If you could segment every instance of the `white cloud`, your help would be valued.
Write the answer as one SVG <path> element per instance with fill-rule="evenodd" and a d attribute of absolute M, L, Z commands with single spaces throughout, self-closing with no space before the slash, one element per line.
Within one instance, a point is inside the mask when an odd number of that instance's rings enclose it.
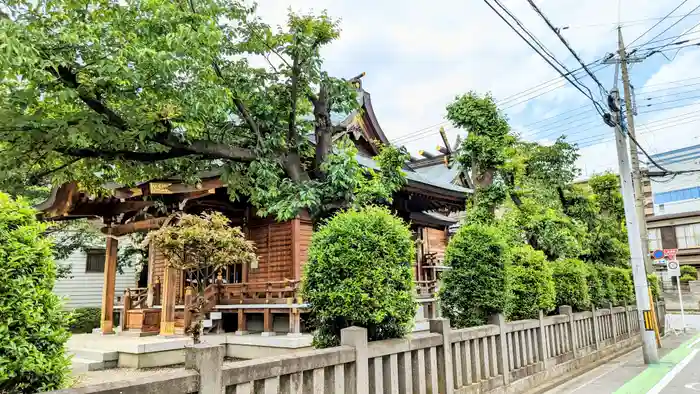
<path fill-rule="evenodd" d="M 349 77 L 367 70 L 364 86 L 372 95 L 374 109 L 386 134 L 391 138 L 407 135 L 444 120 L 445 106 L 457 95 L 472 90 L 482 92 L 491 91 L 497 99 L 503 99 L 553 78 L 558 75 L 518 37 L 481 1 L 444 0 L 429 2 L 415 0 L 397 1 L 266 0 L 259 4 L 259 14 L 270 24 L 284 24 L 289 6 L 295 11 L 328 10 L 329 15 L 341 18 L 342 38 L 324 50 L 325 66 L 333 75 Z M 585 61 L 592 61 L 616 49 L 617 35 L 614 25 L 619 19 L 609 1 L 539 0 L 538 5 L 556 26 L 571 26 L 562 33 Z M 507 112 L 514 125 L 531 123 L 533 119 L 542 119 L 584 104 L 587 100 L 572 87 L 564 87 L 542 96 L 536 100 L 509 108 Z M 579 66 L 556 37 L 523 0 L 507 0 L 503 3 L 560 59 L 572 70 Z M 681 54 L 675 61 L 661 68 L 647 83 L 660 83 L 700 74 L 700 54 Z M 580 165 L 590 172 L 616 167 L 614 142 L 581 149 Z M 669 3 L 652 0 L 623 0 L 623 21 L 646 19 L 665 15 L 670 8 Z M 677 127 L 672 131 L 654 132 L 639 136 L 643 142 L 660 149 L 688 143 L 688 136 L 697 133 L 691 124 Z M 441 141 L 436 131 L 408 144 L 411 150 L 432 148 Z M 656 22 L 652 21 L 628 24 L 624 32 L 629 42 Z M 610 128 L 601 126 L 583 135 L 572 136 L 572 140 L 588 137 L 588 142 L 596 140 L 590 136 L 610 132 Z M 640 117 L 640 123 L 667 117 L 668 113 L 661 112 L 652 117 Z M 510 100 L 504 107 L 515 105 L 519 100 Z M 633 45 L 654 37 L 651 33 Z M 690 6 L 679 9 L 678 14 L 689 11 Z M 599 119 L 593 112 L 589 115 L 592 121 Z M 673 132 L 674 139 L 667 138 Z"/>

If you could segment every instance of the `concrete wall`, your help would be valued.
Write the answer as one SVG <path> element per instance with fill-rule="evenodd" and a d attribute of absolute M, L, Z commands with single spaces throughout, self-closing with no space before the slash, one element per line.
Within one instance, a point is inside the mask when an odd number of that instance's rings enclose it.
<path fill-rule="evenodd" d="M 80 250 L 76 250 L 65 260 L 57 262 L 59 265 L 71 267 L 71 277 L 57 280 L 54 287 L 54 292 L 58 295 L 64 298 L 64 307 L 68 309 L 72 309 L 80 307 L 101 307 L 102 291 L 104 284 L 104 273 L 99 273 L 85 272 L 87 259 L 85 251 Z M 115 284 L 115 302 L 117 297 L 121 297 L 126 288 L 135 288 L 137 281 L 136 272 L 134 267 L 125 267 L 123 274 L 117 274 Z"/>
<path fill-rule="evenodd" d="M 185 370 L 173 377 L 174 385 L 164 385 L 160 375 L 154 382 L 143 379 L 91 386 L 82 389 L 58 391 L 63 394 L 132 392 L 169 394 L 194 392 L 207 393 L 220 392 L 223 388 L 228 393 L 353 393 L 362 394 L 392 392 L 405 393 L 480 393 L 487 392 L 508 393 L 525 392 L 539 386 L 550 384 L 599 360 L 626 352 L 638 345 L 639 319 L 636 311 L 630 306 L 573 313 L 570 307 L 560 307 L 560 315 L 544 317 L 541 313 L 539 319 L 506 322 L 503 315 L 492 316 L 488 325 L 452 331 L 448 319 L 430 319 L 430 332 L 413 335 L 407 338 L 367 342 L 367 329 L 356 327 L 345 328 L 341 334 L 341 346 L 245 361 L 222 365 L 224 348 L 219 345 L 198 345 L 187 350 L 186 367 L 198 372 L 199 381 L 193 390 L 191 377 Z M 665 319 L 662 306 L 659 310 L 661 322 Z"/>

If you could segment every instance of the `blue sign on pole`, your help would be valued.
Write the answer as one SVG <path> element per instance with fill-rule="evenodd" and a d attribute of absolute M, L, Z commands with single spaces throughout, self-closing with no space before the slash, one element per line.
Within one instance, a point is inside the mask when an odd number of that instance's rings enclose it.
<path fill-rule="evenodd" d="M 656 250 L 652 252 L 652 257 L 655 259 L 660 259 L 664 257 L 664 253 L 663 250 Z"/>

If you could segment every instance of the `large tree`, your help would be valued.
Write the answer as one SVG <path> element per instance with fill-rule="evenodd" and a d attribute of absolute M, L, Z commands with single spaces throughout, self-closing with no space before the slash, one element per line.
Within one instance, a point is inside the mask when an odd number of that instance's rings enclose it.
<path fill-rule="evenodd" d="M 287 27 L 272 28 L 255 17 L 255 9 L 237 0 L 156 0 L 150 1 L 64 0 L 46 1 L 12 0 L 3 3 L 0 16 L 0 135 L 0 189 L 31 181 L 54 183 L 77 179 L 82 186 L 96 191 L 107 182 L 130 184 L 148 179 L 178 175 L 194 183 L 201 171 L 215 168 L 222 171 L 232 197 L 246 196 L 262 213 L 288 218 L 302 209 L 321 212 L 354 202 L 359 194 L 379 199 L 389 198 L 402 179 L 387 173 L 398 172 L 403 156 L 394 149 L 385 148 L 382 169 L 384 178 L 398 182 L 390 185 L 375 180 L 379 175 L 356 170 L 355 151 L 347 145 L 337 146 L 345 131 L 331 123 L 331 112 L 348 112 L 358 106 L 352 81 L 333 77 L 323 71 L 320 49 L 339 37 L 338 22 L 325 15 L 289 15 Z M 265 68 L 250 65 L 251 56 L 265 62 Z"/>

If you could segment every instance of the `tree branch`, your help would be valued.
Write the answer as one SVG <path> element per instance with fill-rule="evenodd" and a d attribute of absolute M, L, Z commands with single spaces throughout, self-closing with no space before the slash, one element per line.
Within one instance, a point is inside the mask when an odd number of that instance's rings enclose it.
<path fill-rule="evenodd" d="M 176 137 L 171 134 L 163 134 L 156 137 L 154 141 L 166 146 L 171 147 L 173 151 L 185 151 L 191 154 L 199 154 L 211 158 L 226 159 L 240 161 L 253 161 L 257 156 L 252 150 L 248 149 L 214 142 L 205 140 L 192 140 L 186 143 L 179 141 Z"/>
<path fill-rule="evenodd" d="M 70 156 L 81 158 L 92 158 L 117 159 L 150 163 L 195 154 L 189 151 L 176 149 L 166 152 L 137 152 L 121 150 L 102 150 L 83 148 L 54 148 L 54 151 Z"/>
<path fill-rule="evenodd" d="M 80 157 L 74 159 L 55 168 L 49 170 L 45 170 L 36 174 L 31 175 L 29 179 L 29 184 L 34 185 L 38 183 L 41 179 L 49 175 L 59 171 L 72 165 L 78 162 L 84 158 Z"/>

